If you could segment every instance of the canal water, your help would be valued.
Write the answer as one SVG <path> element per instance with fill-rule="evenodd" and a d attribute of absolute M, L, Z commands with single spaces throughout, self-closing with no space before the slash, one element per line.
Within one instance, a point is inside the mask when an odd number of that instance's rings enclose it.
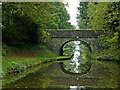
<path fill-rule="evenodd" d="M 68 61 L 63 62 L 62 64 L 63 68 L 62 69 L 68 73 L 78 74 L 82 74 L 85 73 L 90 70 L 90 65 L 91 67 L 89 60 L 87 60 L 86 54 L 87 54 L 91 52 L 88 50 L 89 48 L 83 44 L 82 43 L 81 41 L 72 41 L 73 43 L 73 48 L 72 46 L 73 50 L 73 51 L 70 52 L 75 54 L 74 55 L 72 59 Z M 86 52 L 87 50 L 87 53 Z"/>
<path fill-rule="evenodd" d="M 86 45 L 79 41 L 73 41 L 69 43 L 67 44 L 69 45 L 65 44 L 67 45 L 63 47 L 63 51 L 64 51 L 63 55 L 72 55 L 74 52 L 74 55 L 72 59 L 70 60 L 61 61 L 57 62 L 58 61 L 45 63 L 46 65 L 44 66 L 44 64 L 37 67 L 41 67 L 41 68 L 37 70 L 37 71 L 30 74 L 14 82 L 7 85 L 6 86 L 5 88 L 38 88 L 43 89 L 43 88 L 47 90 L 48 89 L 60 89 L 72 90 L 74 87 L 74 90 L 81 90 L 86 89 L 90 87 L 96 87 L 97 85 L 100 80 L 99 76 L 100 77 L 107 75 L 107 71 L 101 66 L 103 64 L 95 63 L 94 65 L 90 63 L 90 61 L 89 56 L 87 56 L 90 52 Z M 84 51 L 87 50 L 89 51 Z M 44 67 L 42 67 L 43 65 Z M 101 71 L 102 69 L 102 73 Z"/>
<path fill-rule="evenodd" d="M 43 68 L 41 68 L 37 71 L 34 73 L 32 73 L 23 78 L 21 78 L 21 79 L 14 82 L 6 86 L 6 88 L 64 88 L 62 87 L 67 88 L 86 88 L 83 86 L 81 86 L 79 82 L 78 83 L 80 77 L 78 76 L 84 74 L 88 72 L 89 72 L 91 66 L 87 60 L 84 60 L 87 58 L 85 58 L 84 47 L 86 46 L 82 46 L 83 44 L 79 41 L 73 41 L 69 44 L 68 42 L 68 47 L 66 48 L 69 48 L 71 52 L 66 52 L 64 53 L 69 53 L 73 54 L 74 52 L 74 55 L 72 59 L 70 60 L 68 60 L 60 62 L 54 62 L 48 63 L 50 64 Z M 72 51 L 71 49 L 72 46 Z"/>

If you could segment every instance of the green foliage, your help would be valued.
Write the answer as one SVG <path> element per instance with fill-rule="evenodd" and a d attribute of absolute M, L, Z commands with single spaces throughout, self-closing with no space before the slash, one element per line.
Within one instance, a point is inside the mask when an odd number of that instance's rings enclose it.
<path fill-rule="evenodd" d="M 5 56 L 7 54 L 8 50 L 7 51 L 8 47 L 8 46 L 4 44 L 2 44 L 2 56 Z"/>
<path fill-rule="evenodd" d="M 97 3 L 89 3 L 88 6 L 88 10 L 87 11 L 89 19 L 89 23 L 87 24 L 92 28 L 90 29 L 95 29 L 99 30 L 103 29 L 102 30 L 107 28 L 105 27 L 107 23 L 107 20 L 104 19 L 108 16 L 106 16 L 109 3 L 110 2 L 98 2 L 100 3 L 95 4 Z"/>
<path fill-rule="evenodd" d="M 21 46 L 30 45 L 42 44 L 44 40 L 44 39 L 47 35 L 46 34 L 46 29 L 58 29 L 73 28 L 73 26 L 69 23 L 68 22 L 69 18 L 69 14 L 67 12 L 63 3 L 59 2 L 52 3 L 46 2 L 37 2 L 31 3 L 27 2 L 23 3 L 19 2 L 4 2 L 2 6 L 2 11 L 3 19 L 2 17 L 3 27 L 3 43 L 4 43 L 10 46 L 21 47 Z"/>
<path fill-rule="evenodd" d="M 88 29 L 88 27 L 89 27 L 87 23 L 88 23 L 88 19 L 87 12 L 88 7 L 87 6 L 89 2 L 80 2 L 78 9 L 79 13 L 77 16 L 78 22 L 77 20 L 79 28 L 82 29 Z"/>
<path fill-rule="evenodd" d="M 5 56 L 3 56 L 2 66 L 3 74 L 6 76 L 9 74 L 7 73 L 20 72 L 23 70 L 24 70 L 29 67 L 35 65 L 39 63 L 43 63 L 42 62 L 50 60 L 50 58 L 57 57 L 57 58 L 60 57 L 56 55 L 49 51 L 45 46 L 41 46 L 40 50 L 38 47 L 37 51 L 35 48 L 35 51 L 40 55 L 35 57 L 36 58 L 29 58 L 31 57 L 27 58 L 16 58 L 14 57 L 10 59 L 7 55 Z M 4 45 L 4 49 L 7 50 L 5 49 L 9 50 L 7 54 L 10 53 L 14 53 L 16 50 L 17 54 L 19 53 L 22 54 L 21 57 L 23 55 L 20 50 L 16 48 L 10 47 Z M 30 50 L 28 51 L 32 53 L 33 49 L 32 51 Z M 25 52 L 26 52 L 25 48 L 24 51 Z"/>
<path fill-rule="evenodd" d="M 116 59 L 120 53 L 120 25 L 119 26 L 120 20 L 119 16 L 120 10 L 119 12 L 120 8 L 120 3 L 118 2 L 89 2 L 90 3 L 86 2 L 80 2 L 78 10 L 79 10 L 79 13 L 77 17 L 78 18 L 78 22 L 79 28 L 85 29 L 88 28 L 92 30 L 104 30 L 105 34 L 106 35 L 101 35 L 98 37 L 99 43 L 99 44 L 103 49 L 104 55 L 106 51 L 107 56 L 111 57 L 115 57 Z"/>
<path fill-rule="evenodd" d="M 7 45 L 14 46 L 23 46 L 27 44 L 31 44 L 34 45 L 40 43 L 41 43 L 42 39 L 40 39 L 44 37 L 44 29 L 41 28 L 44 28 L 40 26 L 42 26 L 41 23 L 37 23 L 42 20 L 37 18 L 38 16 L 43 18 L 45 17 L 42 15 L 40 16 L 42 8 L 40 10 L 40 6 L 47 8 L 45 3 L 39 3 L 37 4 L 41 5 L 37 7 L 37 5 L 35 6 L 36 3 L 3 3 L 2 11 L 3 15 L 3 42 L 7 44 Z M 44 21 L 43 19 L 42 21 Z M 37 11 L 38 10 L 40 11 Z"/>
<path fill-rule="evenodd" d="M 100 35 L 99 37 L 98 35 L 99 45 L 102 46 L 104 48 L 108 48 L 110 44 L 109 45 L 108 39 L 109 38 L 104 35 Z"/>
<path fill-rule="evenodd" d="M 57 3 L 52 3 L 50 4 L 54 5 L 54 10 L 50 11 L 52 15 L 56 14 L 58 15 L 54 16 L 54 19 L 58 19 L 57 20 L 58 27 L 57 28 L 60 29 L 73 29 L 75 28 L 71 25 L 72 24 L 68 22 L 70 18 L 70 17 L 66 9 L 64 4 L 61 2 L 55 2 Z M 56 28 L 52 28 L 55 29 L 56 29 Z"/>
<path fill-rule="evenodd" d="M 60 18 L 57 13 L 53 13 L 55 14 L 51 14 L 51 19 L 46 26 L 47 29 L 58 29 L 59 28 L 58 25 L 59 21 L 60 23 Z"/>
<path fill-rule="evenodd" d="M 0 4 L 0 27 L 1 29 L 2 17 L 2 6 Z"/>
<path fill-rule="evenodd" d="M 119 52 L 120 48 L 119 50 L 120 46 L 120 38 L 119 40 L 120 34 L 120 26 L 119 24 L 120 20 L 119 15 L 120 3 L 118 2 L 102 2 L 94 3 L 92 2 L 88 4 L 87 14 L 89 15 L 87 15 L 89 18 L 89 22 L 87 23 L 90 27 L 88 28 L 95 30 L 95 29 L 99 30 L 103 30 L 105 31 L 105 35 L 101 35 L 98 37 L 99 43 L 99 45 L 103 47 L 104 50 L 105 48 L 106 54 L 110 57 L 118 57 L 120 50 Z"/>

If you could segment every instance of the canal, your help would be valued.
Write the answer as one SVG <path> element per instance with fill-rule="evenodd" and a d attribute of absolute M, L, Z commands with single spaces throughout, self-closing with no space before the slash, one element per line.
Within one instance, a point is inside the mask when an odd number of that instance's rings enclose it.
<path fill-rule="evenodd" d="M 54 89 L 64 89 L 69 90 L 73 88 L 76 89 L 83 90 L 81 89 L 98 88 L 109 88 L 118 87 L 119 80 L 118 82 L 119 75 L 118 71 L 117 71 L 119 67 L 118 63 L 110 61 L 109 60 L 109 64 L 107 61 L 102 61 L 92 60 L 89 56 L 90 52 L 91 52 L 89 47 L 85 46 L 87 45 L 83 43 L 85 42 L 77 41 L 73 41 L 71 42 L 66 44 L 63 48 L 63 55 L 72 55 L 74 52 L 74 56 L 69 60 L 51 62 L 45 63 L 39 66 L 38 66 L 34 68 L 39 68 L 36 71 L 20 79 L 5 86 L 5 88 L 29 88 Z M 85 51 L 86 50 L 88 51 Z"/>

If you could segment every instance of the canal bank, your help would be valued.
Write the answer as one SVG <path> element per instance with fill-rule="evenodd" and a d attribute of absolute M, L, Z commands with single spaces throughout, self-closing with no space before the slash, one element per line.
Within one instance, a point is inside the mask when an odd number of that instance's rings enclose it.
<path fill-rule="evenodd" d="M 80 54 L 81 52 L 80 57 L 77 53 L 78 57 L 77 58 L 75 53 L 74 55 L 74 56 L 69 57 L 70 60 L 66 60 L 65 56 L 64 58 L 63 56 L 61 61 L 61 56 L 54 56 L 55 55 L 49 54 L 52 55 L 51 57 L 49 56 L 44 53 L 44 55 L 40 57 L 44 59 L 49 58 L 46 60 L 41 60 L 45 62 L 43 62 L 39 64 L 34 65 L 32 64 L 34 63 L 30 63 L 34 66 L 32 66 L 29 68 L 20 73 L 11 74 L 6 79 L 2 79 L 5 80 L 3 84 L 5 88 L 20 88 L 20 89 L 24 88 L 28 88 L 49 89 L 57 89 L 55 88 L 61 89 L 65 89 L 67 90 L 74 87 L 75 88 L 85 88 L 89 90 L 89 88 L 95 89 L 93 88 L 101 89 L 112 88 L 117 89 L 119 86 L 119 77 L 120 79 L 119 72 L 119 63 L 114 61 L 103 61 L 92 59 L 93 58 L 87 59 L 89 58 L 85 55 L 88 55 L 88 52 L 82 52 L 81 50 L 84 50 L 84 48 L 82 48 L 81 46 Z M 75 67 L 71 67 L 70 66 L 72 62 L 70 61 L 74 61 L 73 62 L 77 59 L 81 61 L 79 61 L 81 67 L 76 69 L 80 71 L 84 66 L 83 73 L 79 73 L 74 70 L 74 68 L 76 68 L 76 62 L 75 65 L 74 63 Z M 90 65 L 87 65 L 87 62 L 85 62 L 85 66 L 82 65 L 81 60 L 84 61 L 88 61 L 91 63 L 90 68 L 85 67 L 88 66 Z M 77 46 L 74 51 L 75 52 L 77 47 L 77 51 L 79 51 Z M 43 49 L 41 53 L 43 53 L 44 52 Z M 43 56 L 46 55 L 45 57 Z M 39 59 L 38 61 L 40 62 Z M 72 73 L 74 74 L 69 74 Z M 75 56 L 76 58 L 75 60 Z M 70 63 L 68 63 L 69 61 Z M 69 64 L 69 68 L 68 66 Z M 51 61 L 50 59 L 51 58 Z M 69 72 L 71 73 L 68 73 Z"/>
<path fill-rule="evenodd" d="M 83 87 L 88 90 L 91 88 L 93 90 L 97 88 L 98 90 L 105 89 L 118 89 L 119 85 L 119 67 L 118 63 L 111 61 L 110 62 L 106 61 L 100 61 L 94 60 L 96 61 L 92 61 L 92 65 L 90 71 L 82 75 L 71 75 L 62 71 L 61 66 L 59 62 L 50 62 L 45 64 L 41 66 L 36 67 L 32 73 L 27 75 L 27 76 L 7 85 L 6 88 L 21 88 L 19 89 L 25 88 L 32 89 L 30 88 L 41 89 L 53 89 L 57 90 L 58 89 L 63 90 L 63 89 L 67 90 L 74 86 L 75 87 L 76 85 L 77 89 L 79 87 Z M 30 71 L 29 69 L 28 71 Z"/>
<path fill-rule="evenodd" d="M 43 45 L 40 49 L 30 50 L 23 50 L 23 49 L 21 50 L 17 48 L 8 47 L 4 49 L 8 52 L 4 55 L 3 54 L 2 65 L 2 86 L 4 86 L 10 83 L 20 79 L 20 78 L 24 77 L 28 74 L 33 72 L 37 70 L 28 71 L 30 70 L 28 69 L 34 68 L 40 66 L 45 63 L 48 62 L 57 61 L 57 60 L 59 61 L 61 59 L 68 59 L 66 58 L 70 59 L 70 57 L 68 56 L 60 56 L 56 55 L 51 52 L 44 46 Z"/>

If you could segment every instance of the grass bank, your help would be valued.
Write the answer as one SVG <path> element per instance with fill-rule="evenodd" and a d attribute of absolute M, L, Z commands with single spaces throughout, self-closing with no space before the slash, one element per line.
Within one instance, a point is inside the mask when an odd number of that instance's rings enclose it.
<path fill-rule="evenodd" d="M 42 65 L 42 63 L 52 60 L 53 59 L 64 58 L 66 57 L 56 55 L 50 51 L 44 46 L 39 47 L 41 48 L 33 49 L 28 49 L 24 48 L 24 50 L 22 47 L 22 49 L 10 47 L 7 46 L 3 48 L 2 66 L 2 71 L 3 81 L 2 79 L 3 83 L 3 86 L 9 83 L 21 78 L 20 76 L 15 79 L 11 80 L 7 78 L 9 78 L 11 74 L 17 73 L 20 74 L 24 71 L 25 71 L 30 68 L 35 67 L 37 65 Z M 27 74 L 24 74 L 24 76 L 28 74 L 30 73 L 28 71 Z"/>

